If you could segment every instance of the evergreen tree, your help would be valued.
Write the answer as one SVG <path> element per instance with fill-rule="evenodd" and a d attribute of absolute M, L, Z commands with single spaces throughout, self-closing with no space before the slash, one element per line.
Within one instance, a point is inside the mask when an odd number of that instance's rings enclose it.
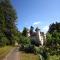
<path fill-rule="evenodd" d="M 59 32 L 60 34 L 60 23 L 57 22 L 55 23 L 50 24 L 48 32 L 51 33 L 55 32 Z"/>
<path fill-rule="evenodd" d="M 32 36 L 34 28 L 32 25 L 30 28 L 30 35 Z"/>
<path fill-rule="evenodd" d="M 57 22 L 55 23 L 50 24 L 49 29 L 47 35 L 47 39 L 50 45 L 53 44 L 51 45 L 57 46 L 55 45 L 60 44 L 60 23 Z"/>
<path fill-rule="evenodd" d="M 25 26 L 22 33 L 23 36 L 27 37 L 27 28 Z"/>
<path fill-rule="evenodd" d="M 10 0 L 0 0 L 0 32 L 4 33 L 8 39 L 11 45 L 12 43 L 13 45 L 13 37 L 14 39 L 13 35 L 15 35 L 16 29 L 16 17 L 17 19 L 16 13 L 12 5 Z"/>

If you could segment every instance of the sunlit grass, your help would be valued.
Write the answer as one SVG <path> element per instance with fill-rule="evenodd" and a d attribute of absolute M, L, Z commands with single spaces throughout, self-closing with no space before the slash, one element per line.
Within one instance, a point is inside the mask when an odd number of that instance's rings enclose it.
<path fill-rule="evenodd" d="M 36 55 L 29 53 L 20 52 L 20 60 L 39 60 L 39 59 L 38 55 Z"/>
<path fill-rule="evenodd" d="M 52 55 L 54 56 L 49 56 L 49 60 L 60 60 L 60 55 Z"/>
<path fill-rule="evenodd" d="M 12 48 L 11 46 L 6 46 L 4 47 L 0 47 L 0 60 L 2 60 L 6 55 Z"/>

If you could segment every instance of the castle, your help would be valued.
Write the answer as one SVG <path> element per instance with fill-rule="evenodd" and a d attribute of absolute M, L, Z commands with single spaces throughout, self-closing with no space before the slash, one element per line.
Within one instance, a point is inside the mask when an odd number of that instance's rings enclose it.
<path fill-rule="evenodd" d="M 30 37 L 31 36 L 33 38 L 37 40 L 39 40 L 40 44 L 43 46 L 46 39 L 46 33 L 45 35 L 43 31 L 42 33 L 38 27 L 37 27 L 35 31 L 36 32 L 33 32 L 32 36 L 30 34 L 30 30 L 28 28 L 27 33 L 28 37 Z"/>

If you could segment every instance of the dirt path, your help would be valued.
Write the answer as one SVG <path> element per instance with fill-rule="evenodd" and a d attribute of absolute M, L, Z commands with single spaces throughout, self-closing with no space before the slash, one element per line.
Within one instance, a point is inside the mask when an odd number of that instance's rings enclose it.
<path fill-rule="evenodd" d="M 14 49 L 2 60 L 19 60 L 19 47 L 18 47 Z"/>

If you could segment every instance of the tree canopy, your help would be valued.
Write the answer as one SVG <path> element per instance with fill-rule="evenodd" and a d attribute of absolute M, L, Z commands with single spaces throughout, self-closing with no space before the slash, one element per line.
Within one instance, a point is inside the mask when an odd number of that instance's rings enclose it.
<path fill-rule="evenodd" d="M 10 44 L 13 44 L 14 40 L 14 37 L 12 37 L 16 35 L 17 28 L 16 27 L 16 20 L 17 18 L 15 10 L 12 5 L 11 2 L 11 0 L 0 0 L 0 33 L 4 34 L 5 38 L 6 36 L 7 38 L 8 39 Z M 0 41 L 2 38 L 1 36 L 1 38 Z"/>
<path fill-rule="evenodd" d="M 59 32 L 60 34 L 60 23 L 57 22 L 55 23 L 50 24 L 48 32 L 51 33 L 55 32 Z"/>
<path fill-rule="evenodd" d="M 58 22 L 50 24 L 49 29 L 47 35 L 47 39 L 50 45 L 52 44 L 55 45 L 60 44 L 60 22 Z"/>
<path fill-rule="evenodd" d="M 30 28 L 30 35 L 32 36 L 34 28 L 32 25 Z"/>
<path fill-rule="evenodd" d="M 22 33 L 23 36 L 27 37 L 27 28 L 25 26 Z"/>

